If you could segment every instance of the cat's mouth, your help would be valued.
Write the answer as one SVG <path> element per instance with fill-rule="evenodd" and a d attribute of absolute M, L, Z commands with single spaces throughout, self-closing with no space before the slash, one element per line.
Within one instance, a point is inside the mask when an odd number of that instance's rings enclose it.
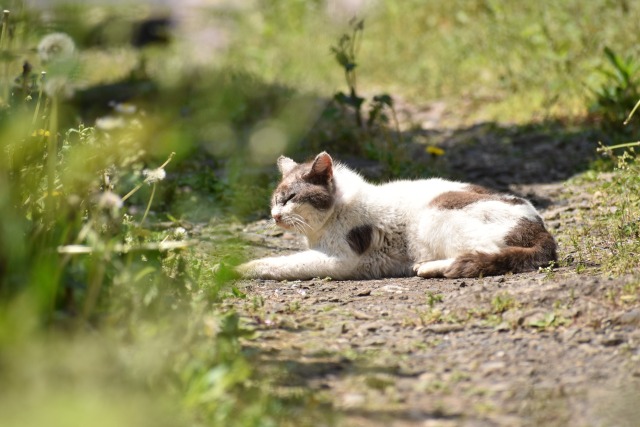
<path fill-rule="evenodd" d="M 274 216 L 273 219 L 276 225 L 284 229 L 290 229 L 294 226 L 292 224 L 288 224 L 283 218 L 278 215 L 279 216 Z"/>

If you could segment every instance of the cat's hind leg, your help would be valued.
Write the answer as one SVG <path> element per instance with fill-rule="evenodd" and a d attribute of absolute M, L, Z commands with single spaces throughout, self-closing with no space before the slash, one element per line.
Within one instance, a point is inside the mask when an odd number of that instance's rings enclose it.
<path fill-rule="evenodd" d="M 449 259 L 439 260 L 433 261 L 419 262 L 413 265 L 413 270 L 418 277 L 429 278 L 444 277 L 444 274 L 455 261 L 454 257 Z"/>

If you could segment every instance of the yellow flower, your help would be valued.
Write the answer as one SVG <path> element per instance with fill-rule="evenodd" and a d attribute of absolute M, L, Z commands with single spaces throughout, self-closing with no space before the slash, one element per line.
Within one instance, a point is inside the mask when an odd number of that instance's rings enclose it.
<path fill-rule="evenodd" d="M 445 154 L 445 151 L 441 148 L 434 146 L 427 146 L 426 148 L 426 152 L 434 156 L 441 156 Z"/>
<path fill-rule="evenodd" d="M 35 137 L 40 136 L 49 137 L 50 135 L 50 131 L 43 129 L 38 129 L 37 131 L 33 131 L 31 136 Z"/>

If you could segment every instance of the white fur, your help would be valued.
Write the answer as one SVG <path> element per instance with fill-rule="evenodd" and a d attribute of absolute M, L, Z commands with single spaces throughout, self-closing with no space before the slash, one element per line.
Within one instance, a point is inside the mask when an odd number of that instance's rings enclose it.
<path fill-rule="evenodd" d="M 490 200 L 476 202 L 457 210 L 437 209 L 428 204 L 441 193 L 467 190 L 467 184 L 440 179 L 405 180 L 376 185 L 366 182 L 359 174 L 336 162 L 333 166 L 333 179 L 336 187 L 334 207 L 327 211 L 318 211 L 309 205 L 288 203 L 283 206 L 274 206 L 271 214 L 291 218 L 297 217 L 298 225 L 288 225 L 306 236 L 309 250 L 291 255 L 255 260 L 239 267 L 240 272 L 247 277 L 283 280 L 288 279 L 306 279 L 316 277 L 331 277 L 337 279 L 368 278 L 415 275 L 426 277 L 441 275 L 457 256 L 473 252 L 494 253 L 505 247 L 505 235 L 523 218 L 534 220 L 540 218 L 530 203 L 513 204 Z M 373 227 L 371 243 L 367 251 L 360 255 L 350 248 L 346 237 L 353 228 L 366 224 Z M 292 167 L 289 163 L 280 161 L 288 167 Z"/>

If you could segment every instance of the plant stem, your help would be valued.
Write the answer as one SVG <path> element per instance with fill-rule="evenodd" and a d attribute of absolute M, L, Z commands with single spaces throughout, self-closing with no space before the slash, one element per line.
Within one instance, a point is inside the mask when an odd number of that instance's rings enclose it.
<path fill-rule="evenodd" d="M 144 182 L 140 183 L 135 187 L 128 193 L 123 197 L 122 196 L 122 201 L 124 202 L 142 187 L 146 181 L 142 181 Z"/>
<path fill-rule="evenodd" d="M 125 201 L 141 188 L 148 180 L 148 178 L 143 181 L 143 182 L 139 184 L 123 197 L 122 198 L 123 203 Z M 167 160 L 159 167 L 156 169 L 161 169 L 163 168 L 171 162 L 176 153 L 172 152 L 169 156 Z"/>
<path fill-rule="evenodd" d="M 54 209 L 54 196 L 57 158 L 57 141 L 58 109 L 58 103 L 55 96 L 52 100 L 51 111 L 49 119 L 49 130 L 47 160 L 47 196 L 45 205 L 47 219 L 51 222 L 55 218 Z"/>
<path fill-rule="evenodd" d="M 39 90 L 38 94 L 38 98 L 32 121 L 32 128 L 35 127 L 38 116 L 40 110 L 41 102 L 43 94 L 44 81 L 46 76 L 46 71 L 41 71 Z"/>
<path fill-rule="evenodd" d="M 4 61 L 3 86 L 3 101 L 7 107 L 10 103 L 9 97 L 10 95 L 10 90 L 9 65 L 8 56 L 9 50 L 8 29 L 10 10 L 4 10 L 3 15 L 2 30 L 0 34 L 0 48 L 4 56 L 6 56 Z"/>
<path fill-rule="evenodd" d="M 614 150 L 615 149 L 630 147 L 640 146 L 640 141 L 635 141 L 637 142 L 632 142 L 626 143 L 610 146 L 606 146 L 598 149 L 598 151 Z"/>
<path fill-rule="evenodd" d="M 402 134 L 396 112 L 394 107 L 390 105 L 390 111 L 391 109 L 392 116 L 394 123 L 395 129 L 397 133 L 399 140 L 400 144 L 404 142 Z"/>
<path fill-rule="evenodd" d="M 623 123 L 623 125 L 627 125 L 636 111 L 640 105 L 640 99 L 635 105 L 634 107 L 626 119 Z"/>
<path fill-rule="evenodd" d="M 95 268 L 96 268 L 92 275 L 89 283 L 87 295 L 84 303 L 81 320 L 86 321 L 91 314 L 95 306 L 99 296 L 104 277 L 106 261 L 107 259 L 106 254 L 99 254 L 106 258 L 102 260 L 97 260 Z"/>
<path fill-rule="evenodd" d="M 150 209 L 150 207 L 154 198 L 155 193 L 157 184 L 154 182 L 152 187 L 152 191 L 147 205 L 146 209 L 142 218 L 139 225 L 142 226 L 147 216 Z"/>

